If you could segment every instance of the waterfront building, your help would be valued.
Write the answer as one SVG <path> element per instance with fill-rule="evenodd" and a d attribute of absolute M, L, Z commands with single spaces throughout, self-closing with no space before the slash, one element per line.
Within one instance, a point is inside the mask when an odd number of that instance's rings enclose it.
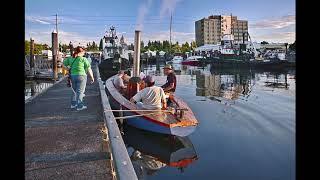
<path fill-rule="evenodd" d="M 244 20 L 239 20 L 238 21 L 237 16 L 227 15 L 212 15 L 207 18 L 204 18 L 199 20 L 195 22 L 195 37 L 197 46 L 201 46 L 207 44 L 219 44 L 223 36 L 227 34 L 233 34 L 235 43 L 241 43 L 244 41 L 248 41 L 248 21 Z"/>

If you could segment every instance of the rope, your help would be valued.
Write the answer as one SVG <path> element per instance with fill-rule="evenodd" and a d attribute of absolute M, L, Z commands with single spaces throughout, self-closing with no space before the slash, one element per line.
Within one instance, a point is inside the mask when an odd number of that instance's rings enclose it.
<path fill-rule="evenodd" d="M 176 108 L 172 110 L 150 110 L 146 109 L 144 110 L 140 109 L 130 110 L 119 110 L 105 109 L 105 111 L 110 111 L 119 112 L 123 111 L 128 112 L 136 112 L 145 111 L 149 112 L 147 111 L 156 112 L 172 112 L 174 110 L 179 110 L 188 111 L 188 109 L 184 108 Z"/>
<path fill-rule="evenodd" d="M 138 112 L 142 111 L 151 112 L 149 111 L 154 112 L 172 112 L 168 110 L 147 110 L 149 109 L 143 110 L 117 110 L 107 109 L 105 111 L 121 112 Z"/>
<path fill-rule="evenodd" d="M 129 116 L 119 117 L 115 117 L 115 119 L 127 119 L 137 117 L 149 115 L 156 114 L 158 113 L 147 113 L 145 114 L 135 115 Z"/>

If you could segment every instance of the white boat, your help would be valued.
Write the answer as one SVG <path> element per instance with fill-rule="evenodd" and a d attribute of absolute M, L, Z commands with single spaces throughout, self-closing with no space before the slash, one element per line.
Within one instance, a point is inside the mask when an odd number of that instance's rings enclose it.
<path fill-rule="evenodd" d="M 280 60 L 286 60 L 286 56 L 285 52 L 280 52 L 278 53 L 277 54 L 277 58 Z"/>
<path fill-rule="evenodd" d="M 172 60 L 170 61 L 174 64 L 179 64 L 183 61 L 183 57 L 181 56 L 174 56 Z"/>
<path fill-rule="evenodd" d="M 129 60 L 129 56 L 130 50 L 129 52 L 128 47 L 124 42 L 123 35 L 119 41 L 119 39 L 116 34 L 116 30 L 115 27 L 112 26 L 109 31 L 109 34 L 108 34 L 104 36 L 105 41 L 105 45 L 102 54 L 104 60 L 109 60 L 111 59 L 115 61 L 118 60 L 120 63 L 120 59 L 119 61 L 118 58 L 122 58 L 128 60 Z"/>

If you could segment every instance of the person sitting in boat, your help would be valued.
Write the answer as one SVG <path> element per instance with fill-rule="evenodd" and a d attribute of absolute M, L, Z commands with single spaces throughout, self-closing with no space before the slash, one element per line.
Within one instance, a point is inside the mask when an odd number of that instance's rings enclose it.
<path fill-rule="evenodd" d="M 176 88 L 176 76 L 171 65 L 167 64 L 163 69 L 164 69 L 164 74 L 167 75 L 167 80 L 165 84 L 161 86 L 163 88 L 164 92 L 169 93 L 174 93 Z"/>
<path fill-rule="evenodd" d="M 167 80 L 165 84 L 161 86 L 163 89 L 166 95 L 167 95 L 166 98 L 170 96 L 171 93 L 172 95 L 175 91 L 176 87 L 176 76 L 171 65 L 167 64 L 163 69 L 164 69 L 164 74 L 167 75 Z M 172 103 L 170 99 L 171 98 L 168 98 L 167 103 L 170 106 Z"/>
<path fill-rule="evenodd" d="M 114 82 L 115 87 L 121 92 L 124 92 L 126 89 L 127 88 L 124 84 L 123 80 L 123 76 L 124 76 L 126 72 L 122 70 L 121 70 L 117 73 L 119 74 L 115 77 Z"/>
<path fill-rule="evenodd" d="M 151 110 L 160 109 L 166 109 L 167 107 L 166 103 L 165 94 L 162 88 L 160 87 L 154 86 L 155 82 L 154 78 L 152 76 L 148 75 L 143 79 L 145 83 L 146 87 L 140 91 L 134 96 L 130 99 L 131 102 L 136 103 L 139 109 L 147 109 Z M 139 101 L 143 100 L 142 101 L 142 102 Z"/>
<path fill-rule="evenodd" d="M 131 77 L 129 74 L 131 73 L 129 71 L 125 71 L 127 72 L 124 72 L 124 74 L 122 78 L 125 86 L 128 84 Z"/>

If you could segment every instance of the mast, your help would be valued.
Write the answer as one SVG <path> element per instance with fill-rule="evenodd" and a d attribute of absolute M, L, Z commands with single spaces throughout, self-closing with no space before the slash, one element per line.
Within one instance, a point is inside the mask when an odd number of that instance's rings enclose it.
<path fill-rule="evenodd" d="M 257 52 L 257 51 L 254 45 L 250 36 L 249 32 L 247 32 L 248 36 L 249 39 L 250 37 L 250 41 L 253 47 L 254 51 L 254 55 L 256 58 Z"/>

